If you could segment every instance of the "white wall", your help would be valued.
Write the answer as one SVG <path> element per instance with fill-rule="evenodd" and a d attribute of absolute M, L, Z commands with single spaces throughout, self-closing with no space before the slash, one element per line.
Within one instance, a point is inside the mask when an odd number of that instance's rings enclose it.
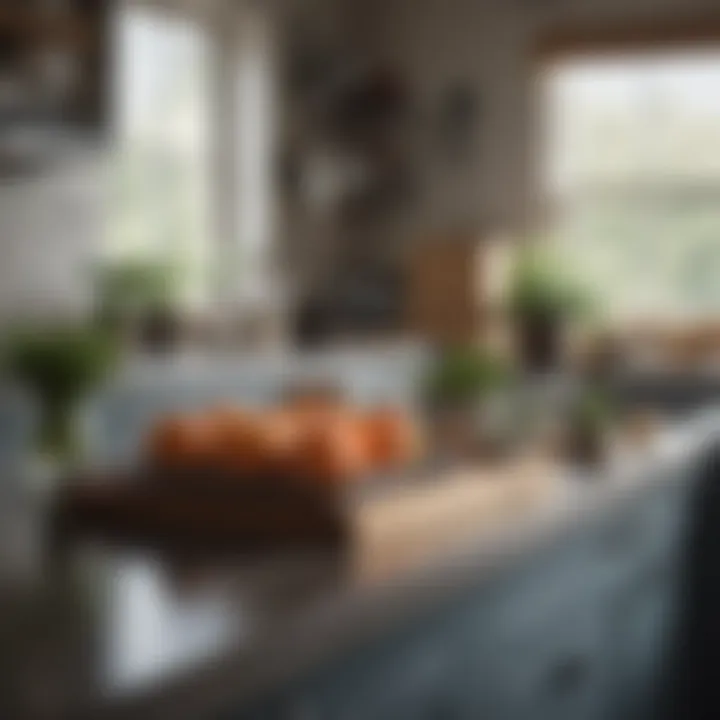
<path fill-rule="evenodd" d="M 89 309 L 92 262 L 100 246 L 103 230 L 102 208 L 104 183 L 103 163 L 101 154 L 85 150 L 74 152 L 67 158 L 54 163 L 37 176 L 22 179 L 0 178 L 0 326 L 27 318 L 71 318 L 80 316 Z"/>

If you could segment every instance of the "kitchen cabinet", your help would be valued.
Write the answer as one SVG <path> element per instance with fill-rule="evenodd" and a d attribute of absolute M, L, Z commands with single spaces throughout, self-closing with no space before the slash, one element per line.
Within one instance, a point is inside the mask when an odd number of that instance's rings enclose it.
<path fill-rule="evenodd" d="M 368 648 L 332 663 L 261 706 L 227 717 L 272 720 L 513 720 L 652 720 L 662 717 L 664 673 L 671 672 L 678 629 L 680 594 L 691 478 L 664 477 L 606 508 L 518 558 L 507 559 L 504 566 L 474 589 L 394 637 L 368 643 Z"/>

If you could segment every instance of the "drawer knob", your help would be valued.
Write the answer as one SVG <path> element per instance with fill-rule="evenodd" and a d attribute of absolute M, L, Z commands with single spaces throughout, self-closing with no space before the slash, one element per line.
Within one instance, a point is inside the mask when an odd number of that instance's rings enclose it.
<path fill-rule="evenodd" d="M 577 655 L 570 655 L 559 661 L 551 668 L 547 683 L 547 687 L 551 695 L 558 697 L 565 697 L 574 693 L 583 686 L 589 674 L 589 664 L 584 657 Z"/>
<path fill-rule="evenodd" d="M 438 701 L 431 705 L 426 715 L 423 716 L 429 720 L 457 720 L 461 715 L 460 709 L 457 704 L 452 702 L 448 699 L 443 699 L 445 700 Z"/>

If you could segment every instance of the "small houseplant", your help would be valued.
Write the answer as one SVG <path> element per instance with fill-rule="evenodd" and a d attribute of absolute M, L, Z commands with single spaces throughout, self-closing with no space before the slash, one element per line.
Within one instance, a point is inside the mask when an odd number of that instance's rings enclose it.
<path fill-rule="evenodd" d="M 139 337 L 140 345 L 151 351 L 162 351 L 172 349 L 178 341 L 180 332 L 179 305 L 180 272 L 178 267 L 171 263 L 158 260 L 137 259 L 112 260 L 100 266 L 96 276 L 96 296 L 99 320 L 102 326 L 117 332 L 128 332 Z"/>
<path fill-rule="evenodd" d="M 57 459 L 67 458 L 74 451 L 74 417 L 78 404 L 93 387 L 98 384 L 110 369 L 116 356 L 115 345 L 108 334 L 90 326 L 71 327 L 29 328 L 13 331 L 5 340 L 2 350 L 3 369 L 8 376 L 31 392 L 39 406 L 41 420 L 40 435 L 41 449 Z"/>
<path fill-rule="evenodd" d="M 441 354 L 433 366 L 426 382 L 426 397 L 432 408 L 473 404 L 484 394 L 506 383 L 510 375 L 508 366 L 499 358 L 481 349 L 473 347 L 453 348 Z"/>
<path fill-rule="evenodd" d="M 566 440 L 566 454 L 571 461 L 584 465 L 594 465 L 600 462 L 605 457 L 608 436 L 615 414 L 609 398 L 605 393 L 596 388 L 585 388 L 580 394 L 571 408 L 567 419 Z"/>
<path fill-rule="evenodd" d="M 589 310 L 589 297 L 578 284 L 572 282 L 560 272 L 557 259 L 536 247 L 522 249 L 517 262 L 510 291 L 509 308 L 514 322 L 520 358 L 523 366 L 529 371 L 545 371 L 554 369 L 560 364 L 565 326 L 567 321 Z"/>
<path fill-rule="evenodd" d="M 483 403 L 508 386 L 511 380 L 510 368 L 503 360 L 482 349 L 474 347 L 461 347 L 444 352 L 437 359 L 426 380 L 426 401 L 432 417 L 436 439 L 442 453 L 455 456 L 473 454 L 481 443 L 482 427 L 481 416 Z"/>

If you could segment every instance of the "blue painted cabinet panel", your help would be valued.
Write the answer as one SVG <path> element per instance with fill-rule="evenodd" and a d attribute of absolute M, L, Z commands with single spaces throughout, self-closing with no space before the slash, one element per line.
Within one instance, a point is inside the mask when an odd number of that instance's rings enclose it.
<path fill-rule="evenodd" d="M 633 574 L 617 590 L 610 603 L 609 631 L 613 639 L 611 662 L 613 675 L 612 718 L 619 720 L 656 720 L 666 715 L 669 696 L 677 671 L 682 614 L 683 571 L 687 555 L 688 507 L 689 493 L 680 493 L 678 487 L 661 488 L 647 500 L 642 510 L 645 521 L 642 550 Z"/>
<path fill-rule="evenodd" d="M 230 717 L 254 720 L 655 720 L 663 697 L 657 690 L 671 667 L 673 635 L 677 626 L 687 491 L 684 483 L 662 483 L 577 527 L 523 557 L 512 560 L 480 586 L 416 626 L 340 660 L 271 699 L 265 705 Z"/>
<path fill-rule="evenodd" d="M 653 720 L 661 716 L 665 699 L 663 695 L 671 668 L 673 628 L 676 624 L 677 610 L 670 588 L 664 583 L 654 583 L 620 597 L 614 609 L 615 614 L 613 627 L 614 639 L 612 670 L 614 685 L 612 717 L 618 720 Z"/>
<path fill-rule="evenodd" d="M 478 657 L 475 694 L 468 702 L 473 717 L 491 720 L 592 720 L 602 717 L 603 702 L 607 692 L 607 671 L 604 648 L 605 637 L 601 614 L 596 607 L 584 604 L 577 607 L 559 607 L 556 614 L 530 630 L 507 637 L 495 647 L 482 649 L 483 658 Z"/>

